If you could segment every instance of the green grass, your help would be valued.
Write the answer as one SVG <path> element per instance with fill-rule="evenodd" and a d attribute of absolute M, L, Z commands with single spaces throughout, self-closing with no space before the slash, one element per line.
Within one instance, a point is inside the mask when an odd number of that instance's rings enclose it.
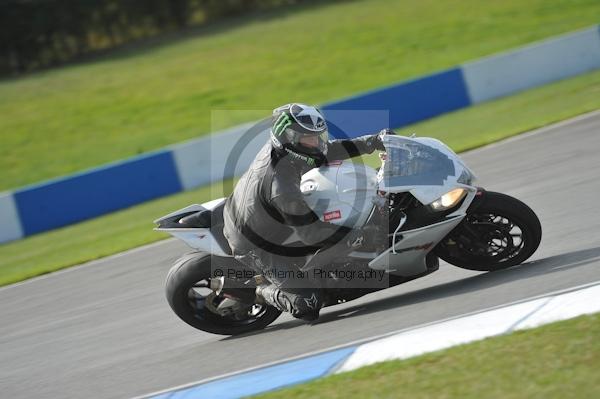
<path fill-rule="evenodd" d="M 22 186 L 154 149 L 243 121 L 232 119 L 211 126 L 211 109 L 268 109 L 289 101 L 320 103 L 452 66 L 462 62 L 533 41 L 598 23 L 600 4 L 597 0 L 512 0 L 488 2 L 477 0 L 446 1 L 372 0 L 368 1 L 328 2 L 322 5 L 307 5 L 234 20 L 172 39 L 119 52 L 93 62 L 70 66 L 0 83 L 0 190 Z M 247 118 L 264 117 L 262 113 Z"/>
<path fill-rule="evenodd" d="M 486 399 L 537 398 L 551 399 L 576 398 L 600 398 L 600 381 L 598 371 L 600 367 L 600 315 L 595 314 L 489 339 L 402 361 L 391 361 L 332 376 L 313 382 L 259 396 L 264 399 L 341 398 L 435 398 Z"/>
<path fill-rule="evenodd" d="M 230 181 L 146 203 L 112 214 L 57 230 L 44 233 L 0 246 L 0 286 L 135 247 L 165 238 L 165 234 L 152 231 L 151 220 L 191 203 L 201 203 L 227 194 L 231 186 Z M 448 143 L 457 151 L 468 149 L 579 114 L 600 108 L 600 70 L 595 72 L 498 100 L 445 115 L 400 131 L 403 135 L 412 130 L 420 135 L 436 137 Z M 373 164 L 377 160 L 370 156 L 368 163 Z"/>

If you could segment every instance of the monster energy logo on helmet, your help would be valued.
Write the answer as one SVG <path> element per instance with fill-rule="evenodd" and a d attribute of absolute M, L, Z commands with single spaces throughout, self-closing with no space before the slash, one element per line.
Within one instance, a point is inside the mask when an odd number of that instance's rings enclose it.
<path fill-rule="evenodd" d="M 276 136 L 281 136 L 281 135 L 285 130 L 287 128 L 292 124 L 292 122 L 288 114 L 286 113 L 282 113 L 276 121 L 273 126 L 273 134 Z"/>

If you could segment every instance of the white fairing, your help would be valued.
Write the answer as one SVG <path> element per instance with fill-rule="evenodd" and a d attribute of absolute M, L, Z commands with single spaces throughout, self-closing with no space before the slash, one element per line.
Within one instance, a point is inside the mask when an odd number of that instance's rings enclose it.
<path fill-rule="evenodd" d="M 318 169 L 313 169 L 302 176 L 301 190 L 307 203 L 315 212 L 321 220 L 332 223 L 349 227 L 359 227 L 364 225 L 372 210 L 377 196 L 377 174 L 374 169 L 365 165 L 351 162 L 337 162 Z"/>
<path fill-rule="evenodd" d="M 216 240 L 209 228 L 156 228 L 157 231 L 164 231 L 183 241 L 192 248 L 220 256 L 231 256 L 224 252 Z M 205 210 L 212 210 L 224 202 L 227 198 L 221 198 L 201 204 L 194 204 L 171 213 L 153 221 L 158 224 L 162 221 L 178 215 L 182 215 Z"/>
<path fill-rule="evenodd" d="M 308 204 L 322 220 L 355 228 L 363 226 L 368 219 L 375 204 L 381 201 L 378 191 L 385 193 L 399 193 L 408 192 L 424 205 L 428 205 L 437 200 L 443 195 L 456 188 L 463 188 L 467 193 L 462 205 L 440 222 L 411 230 L 403 230 L 397 233 L 396 245 L 380 254 L 373 254 L 369 266 L 374 269 L 383 270 L 406 277 L 419 275 L 427 271 L 426 256 L 447 234 L 459 224 L 466 214 L 466 210 L 476 194 L 476 188 L 471 185 L 474 175 L 457 155 L 440 141 L 432 138 L 412 138 L 400 136 L 384 136 L 387 157 L 378 173 L 368 166 L 349 162 L 339 162 L 310 171 L 302 177 L 301 189 Z"/>
<path fill-rule="evenodd" d="M 370 267 L 377 270 L 384 270 L 391 273 L 408 277 L 422 273 L 427 270 L 424 260 L 426 254 L 432 250 L 439 242 L 449 232 L 460 223 L 464 216 L 459 216 L 435 224 L 420 228 L 402 232 L 402 238 L 398 240 L 395 247 L 395 251 L 391 250 L 385 251 L 369 263 Z"/>

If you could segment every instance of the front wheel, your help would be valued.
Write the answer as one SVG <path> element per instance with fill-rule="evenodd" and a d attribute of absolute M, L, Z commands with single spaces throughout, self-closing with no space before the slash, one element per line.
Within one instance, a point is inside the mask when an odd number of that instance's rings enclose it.
<path fill-rule="evenodd" d="M 469 212 L 463 221 L 447 236 L 437 245 L 435 252 L 440 258 L 453 265 L 467 269 L 481 271 L 493 271 L 507 268 L 521 263 L 528 259 L 536 250 L 540 244 L 542 233 L 540 221 L 534 212 L 524 203 L 514 198 L 504 194 L 492 192 L 486 192 L 482 203 L 473 210 Z"/>
<path fill-rule="evenodd" d="M 227 258 L 212 257 L 205 253 L 198 252 L 185 255 L 176 262 L 169 272 L 166 281 L 166 296 L 172 310 L 185 322 L 193 327 L 213 334 L 234 335 L 265 328 L 282 313 L 272 306 L 255 304 L 251 305 L 243 304 L 231 299 L 216 295 L 214 291 L 209 288 L 213 266 L 223 266 L 229 261 L 234 262 L 234 260 Z"/>

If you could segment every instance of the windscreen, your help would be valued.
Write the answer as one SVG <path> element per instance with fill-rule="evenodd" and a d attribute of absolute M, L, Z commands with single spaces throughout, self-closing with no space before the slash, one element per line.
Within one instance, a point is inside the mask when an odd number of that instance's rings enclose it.
<path fill-rule="evenodd" d="M 386 159 L 383 166 L 383 176 L 385 187 L 421 185 L 443 185 L 450 176 L 455 176 L 455 168 L 453 160 L 445 153 L 439 149 L 429 145 L 411 139 L 396 137 L 395 140 L 386 141 Z"/>

